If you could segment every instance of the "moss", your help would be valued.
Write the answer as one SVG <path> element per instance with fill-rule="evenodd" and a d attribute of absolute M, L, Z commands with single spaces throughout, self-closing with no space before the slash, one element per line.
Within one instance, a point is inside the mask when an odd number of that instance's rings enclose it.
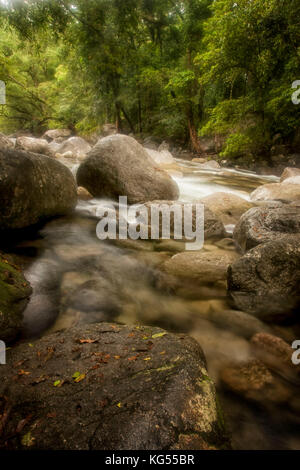
<path fill-rule="evenodd" d="M 21 271 L 18 267 L 11 264 L 0 254 L 0 338 L 5 341 L 10 341 L 15 337 L 21 326 L 22 318 L 22 313 L 26 306 L 32 291 L 30 285 L 25 279 Z"/>
<path fill-rule="evenodd" d="M 9 264 L 5 259 L 1 258 L 0 261 L 0 311 L 5 314 L 8 308 L 10 311 L 14 311 L 14 304 L 19 301 L 29 296 L 31 292 L 31 289 L 29 283 L 25 279 L 21 272 L 15 267 Z"/>

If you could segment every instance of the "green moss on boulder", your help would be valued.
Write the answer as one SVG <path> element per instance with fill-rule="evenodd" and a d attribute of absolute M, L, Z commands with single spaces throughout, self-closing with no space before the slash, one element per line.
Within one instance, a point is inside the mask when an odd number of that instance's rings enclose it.
<path fill-rule="evenodd" d="M 27 304 L 32 291 L 31 287 L 24 277 L 20 269 L 7 261 L 4 256 L 0 255 L 0 339 L 6 342 L 9 342 L 15 339 L 21 329 L 22 321 L 22 314 Z"/>

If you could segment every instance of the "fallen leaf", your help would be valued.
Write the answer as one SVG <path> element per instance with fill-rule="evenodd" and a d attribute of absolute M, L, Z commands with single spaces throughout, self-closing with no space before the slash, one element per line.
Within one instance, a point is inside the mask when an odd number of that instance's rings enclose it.
<path fill-rule="evenodd" d="M 81 374 L 75 379 L 75 383 L 78 383 L 85 379 L 86 375 L 85 374 Z"/>
<path fill-rule="evenodd" d="M 163 333 L 159 333 L 152 335 L 152 338 L 159 338 L 164 336 L 168 333 L 165 332 L 161 332 Z"/>
<path fill-rule="evenodd" d="M 137 360 L 138 356 L 135 356 L 128 358 L 128 361 L 133 361 Z"/>
<path fill-rule="evenodd" d="M 81 339 L 78 341 L 82 344 L 92 344 L 97 342 L 99 340 L 85 339 Z"/>
<path fill-rule="evenodd" d="M 22 370 L 21 369 L 18 373 L 18 375 L 29 375 L 32 373 L 27 371 Z"/>
<path fill-rule="evenodd" d="M 34 439 L 29 431 L 28 433 L 23 436 L 21 440 L 22 445 L 26 447 L 30 447 L 34 444 L 35 438 Z"/>

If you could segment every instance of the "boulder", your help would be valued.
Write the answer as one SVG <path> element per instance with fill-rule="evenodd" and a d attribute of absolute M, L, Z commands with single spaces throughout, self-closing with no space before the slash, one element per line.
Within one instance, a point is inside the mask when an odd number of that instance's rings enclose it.
<path fill-rule="evenodd" d="M 23 137 L 18 137 L 16 141 L 16 149 L 30 152 L 39 154 L 43 154 L 49 156 L 53 156 L 52 150 L 49 146 L 48 142 L 44 139 L 40 139 L 26 136 L 21 136 Z"/>
<path fill-rule="evenodd" d="M 242 216 L 235 229 L 234 234 L 234 238 L 244 252 L 260 244 L 273 241 L 283 241 L 287 239 L 289 240 L 292 235 L 299 238 L 300 236 L 300 207 L 289 205 L 282 205 L 284 206 L 272 207 L 256 207 L 249 210 Z"/>
<path fill-rule="evenodd" d="M 186 252 L 180 253 L 174 256 L 168 261 L 165 263 L 164 268 L 168 274 L 174 275 L 176 277 L 192 279 L 198 283 L 213 283 L 222 280 L 226 281 L 228 266 L 238 259 L 238 255 L 232 251 L 218 250 L 214 252 L 206 252 L 202 250 L 199 252 Z"/>
<path fill-rule="evenodd" d="M 205 228 L 204 226 L 205 230 L 204 236 L 205 240 L 212 239 L 221 239 L 225 237 L 226 235 L 226 231 L 224 226 L 221 220 L 215 213 L 205 206 L 204 208 Z"/>
<path fill-rule="evenodd" d="M 172 155 L 168 150 L 164 150 L 158 151 L 146 148 L 145 149 L 146 151 L 151 158 L 156 164 L 160 166 L 173 164 L 175 161 Z"/>
<path fill-rule="evenodd" d="M 197 158 L 193 158 L 192 161 L 194 163 L 200 163 L 202 164 L 207 162 L 207 159 L 206 158 L 196 157 Z"/>
<path fill-rule="evenodd" d="M 8 352 L 8 366 L 1 366 L 0 397 L 1 415 L 7 414 L 7 419 L 3 421 L 0 439 L 0 448 L 10 449 L 53 450 L 154 450 L 217 449 L 229 447 L 213 382 L 208 377 L 204 355 L 198 343 L 188 336 L 170 334 L 158 328 L 142 327 L 132 327 L 103 323 L 48 335 L 34 343 L 33 347 L 23 344 Z"/>
<path fill-rule="evenodd" d="M 159 145 L 158 150 L 160 152 L 166 151 L 170 152 L 170 144 L 166 141 L 164 141 Z"/>
<path fill-rule="evenodd" d="M 132 138 L 124 135 L 113 135 L 100 140 L 88 155 L 87 159 L 80 165 L 77 174 L 77 181 L 79 186 L 83 186 L 95 197 L 103 197 L 116 199 L 120 196 L 127 196 L 129 204 L 131 204 L 159 199 L 178 199 L 179 195 L 179 190 L 177 185 L 167 173 L 155 165 L 143 147 L 136 141 Z"/>
<path fill-rule="evenodd" d="M 261 332 L 254 335 L 251 340 L 251 345 L 255 356 L 265 364 L 270 369 L 289 379 L 300 378 L 300 365 L 293 364 L 292 359 L 293 354 L 295 351 L 288 343 L 281 338 L 265 332 Z"/>
<path fill-rule="evenodd" d="M 205 197 L 199 200 L 219 217 L 225 225 L 232 224 L 236 224 L 242 215 L 250 209 L 253 205 L 246 200 L 234 194 L 228 193 L 219 192 L 212 194 Z"/>
<path fill-rule="evenodd" d="M 273 321 L 280 322 L 286 320 L 294 314 L 299 314 L 300 302 L 300 251 L 298 239 L 293 238 L 289 241 L 274 241 L 259 245 L 251 250 L 229 267 L 228 272 L 228 291 L 235 304 L 238 309 L 249 313 L 266 321 Z"/>
<path fill-rule="evenodd" d="M 93 199 L 93 197 L 86 189 L 82 187 L 78 187 L 77 190 L 78 199 L 81 200 L 87 201 Z"/>
<path fill-rule="evenodd" d="M 14 144 L 12 140 L 4 135 L 5 134 L 0 133 L 0 150 L 4 148 L 10 148 L 10 149 L 14 148 Z"/>
<path fill-rule="evenodd" d="M 299 186 L 300 182 L 300 175 L 298 176 L 296 176 L 288 178 L 283 181 L 283 184 L 298 184 Z"/>
<path fill-rule="evenodd" d="M 152 149 L 153 150 L 158 151 L 159 148 L 161 144 L 161 140 L 160 139 L 155 137 L 156 136 L 149 136 L 145 138 L 143 142 L 143 146 L 148 149 Z"/>
<path fill-rule="evenodd" d="M 8 230 L 25 228 L 50 218 L 66 214 L 73 210 L 77 202 L 77 190 L 75 181 L 73 176 L 69 169 L 52 158 L 36 154 L 14 150 L 0 150 L 0 198 L 1 202 L 0 213 L 0 230 Z"/>
<path fill-rule="evenodd" d="M 61 145 L 61 143 L 57 143 L 59 142 L 52 140 L 54 141 L 49 142 L 48 146 L 52 155 L 57 156 L 55 155 L 59 152 Z"/>
<path fill-rule="evenodd" d="M 6 260 L 4 256 L 0 254 L 0 340 L 7 342 L 11 342 L 17 337 L 20 332 L 22 327 L 23 313 L 29 300 L 32 290 L 29 284 L 24 277 L 20 269 Z"/>
<path fill-rule="evenodd" d="M 262 362 L 255 360 L 244 364 L 232 365 L 224 368 L 221 373 L 221 379 L 223 386 L 246 399 L 252 401 L 259 402 L 265 405 L 270 403 L 279 404 L 285 403 L 291 398 L 292 393 L 288 387 L 284 385 L 281 381 L 268 370 Z"/>
<path fill-rule="evenodd" d="M 271 330 L 268 326 L 257 318 L 244 312 L 239 311 L 235 310 L 229 310 L 220 307 L 212 308 L 210 305 L 210 308 L 206 310 L 201 310 L 200 317 L 214 324 L 221 329 L 226 331 L 230 331 L 236 335 L 247 339 L 251 339 L 254 335 L 262 333 L 267 333 Z"/>
<path fill-rule="evenodd" d="M 250 198 L 253 201 L 272 201 L 276 200 L 283 201 L 289 201 L 300 200 L 300 186 L 294 184 L 274 183 L 266 184 L 259 187 L 253 192 L 251 193 Z"/>
<path fill-rule="evenodd" d="M 46 131 L 42 137 L 44 139 L 50 142 L 52 141 L 56 141 L 58 139 L 66 139 L 72 136 L 72 131 L 69 129 L 52 129 L 54 130 L 50 130 Z"/>
<path fill-rule="evenodd" d="M 281 177 L 280 181 L 282 182 L 286 180 L 287 179 L 295 177 L 300 176 L 300 169 L 298 168 L 292 168 L 288 167 L 287 169 L 286 167 L 281 176 Z"/>
<path fill-rule="evenodd" d="M 62 143 L 59 149 L 58 153 L 62 155 L 67 153 L 68 152 L 72 152 L 72 155 L 77 158 L 85 158 L 88 153 L 91 149 L 92 148 L 89 143 L 80 137 L 70 137 L 69 139 Z"/>

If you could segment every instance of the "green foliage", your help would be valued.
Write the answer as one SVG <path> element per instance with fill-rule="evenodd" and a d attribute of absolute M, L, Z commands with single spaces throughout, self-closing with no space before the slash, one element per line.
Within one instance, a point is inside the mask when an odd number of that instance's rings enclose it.
<path fill-rule="evenodd" d="M 199 151 L 199 140 L 204 136 L 220 136 L 224 143 L 223 156 L 234 158 L 242 154 L 256 156 L 269 151 L 274 135 L 280 133 L 283 141 L 291 142 L 300 123 L 300 107 L 291 104 L 292 82 L 300 78 L 300 33 L 298 22 L 300 15 L 300 0 L 153 0 L 9 0 L 0 10 L 0 79 L 7 83 L 7 105 L 0 116 L 1 129 L 8 132 L 26 128 L 38 134 L 48 127 L 69 127 L 83 134 L 97 133 L 105 122 L 116 122 L 119 128 L 133 132 L 180 139 Z"/>
<path fill-rule="evenodd" d="M 297 24 L 300 13 L 300 3 L 295 0 L 240 0 L 236 2 L 232 0 L 216 0 L 212 6 L 213 14 L 205 26 L 205 51 L 196 57 L 197 64 L 203 69 L 202 82 L 205 87 L 210 89 L 213 83 L 214 90 L 219 92 L 215 102 L 216 93 L 211 97 L 207 107 L 206 123 L 201 132 L 220 133 L 227 135 L 234 134 L 233 154 L 237 143 L 236 135 L 243 134 L 251 139 L 248 150 L 255 144 L 258 151 L 264 152 L 271 146 L 272 138 L 279 131 L 283 137 L 290 137 L 299 125 L 300 119 L 300 109 L 291 103 L 291 83 L 300 76 L 300 36 Z M 249 139 L 244 139 L 243 147 Z M 229 139 L 231 149 L 233 142 Z M 225 153 L 231 152 L 227 147 Z"/>
<path fill-rule="evenodd" d="M 250 147 L 252 142 L 250 138 L 246 135 L 241 133 L 237 133 L 235 134 L 231 134 L 227 139 L 225 148 L 223 152 L 220 153 L 221 157 L 230 158 L 236 158 L 244 155 L 248 153 Z"/>

